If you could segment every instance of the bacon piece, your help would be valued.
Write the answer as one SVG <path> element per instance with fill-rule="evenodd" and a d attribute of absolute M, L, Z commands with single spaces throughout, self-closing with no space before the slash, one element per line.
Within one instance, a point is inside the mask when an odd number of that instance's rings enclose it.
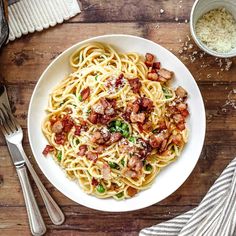
<path fill-rule="evenodd" d="M 127 194 L 131 197 L 132 197 L 137 194 L 138 190 L 134 188 L 129 186 L 127 189 Z"/>
<path fill-rule="evenodd" d="M 141 89 L 142 84 L 139 79 L 140 78 L 135 78 L 133 79 L 129 79 L 128 81 L 131 87 L 133 92 L 135 93 L 139 93 L 140 91 L 140 87 Z"/>
<path fill-rule="evenodd" d="M 54 147 L 50 145 L 46 145 L 46 146 L 43 151 L 42 154 L 46 156 L 48 153 L 54 151 Z"/>
<path fill-rule="evenodd" d="M 96 133 L 95 131 L 91 139 L 91 142 L 95 143 L 101 145 L 99 144 L 104 144 L 109 140 L 111 136 L 109 132 L 96 131 Z"/>
<path fill-rule="evenodd" d="M 61 134 L 56 134 L 55 137 L 55 139 L 54 139 L 56 143 L 60 145 L 64 145 L 64 144 L 66 140 L 66 135 L 63 133 L 59 133 Z"/>
<path fill-rule="evenodd" d="M 173 118 L 176 124 L 177 122 L 177 124 L 185 121 L 184 120 L 184 119 L 182 115 L 180 114 L 176 114 L 172 116 L 174 117 Z"/>
<path fill-rule="evenodd" d="M 144 130 L 146 132 L 151 132 L 152 130 L 152 122 L 150 121 L 145 122 L 142 126 L 142 130 Z"/>
<path fill-rule="evenodd" d="M 110 166 L 106 163 L 104 163 L 101 170 L 101 173 L 104 179 L 106 180 L 110 179 L 110 175 L 111 171 Z"/>
<path fill-rule="evenodd" d="M 140 113 L 136 114 L 137 113 L 132 112 L 130 116 L 130 118 L 131 122 L 135 123 L 136 122 L 143 123 L 145 119 L 145 114 L 144 113 Z"/>
<path fill-rule="evenodd" d="M 150 143 L 151 147 L 156 148 L 160 147 L 160 146 L 164 139 L 163 136 L 159 136 L 152 135 L 150 136 L 149 145 Z"/>
<path fill-rule="evenodd" d="M 95 150 L 96 153 L 101 154 L 105 148 L 104 146 L 98 146 Z"/>
<path fill-rule="evenodd" d="M 63 127 L 63 131 L 67 133 L 71 130 L 74 125 L 74 123 L 70 117 L 71 116 L 65 115 L 67 116 L 63 117 L 62 122 Z"/>
<path fill-rule="evenodd" d="M 86 126 L 87 124 L 87 122 L 80 117 L 79 118 L 79 119 L 81 126 Z"/>
<path fill-rule="evenodd" d="M 162 141 L 162 142 L 160 147 L 158 151 L 160 152 L 158 153 L 162 153 L 167 150 L 167 141 L 169 140 L 165 139 Z"/>
<path fill-rule="evenodd" d="M 94 112 L 96 112 L 98 114 L 104 115 L 105 111 L 104 107 L 100 102 L 98 103 L 93 105 L 92 107 Z"/>
<path fill-rule="evenodd" d="M 188 97 L 186 96 L 188 95 L 186 90 L 180 86 L 175 90 L 175 92 L 177 97 L 184 99 Z"/>
<path fill-rule="evenodd" d="M 167 129 L 166 122 L 165 121 L 161 121 L 159 124 L 159 131 L 161 131 Z"/>
<path fill-rule="evenodd" d="M 160 68 L 160 64 L 161 66 L 160 62 L 154 62 L 152 66 L 152 70 L 153 69 L 159 70 Z"/>
<path fill-rule="evenodd" d="M 122 80 L 124 77 L 124 76 L 122 72 L 116 80 L 115 85 L 116 89 L 117 88 L 121 85 L 122 85 Z"/>
<path fill-rule="evenodd" d="M 90 151 L 88 151 L 86 155 L 87 159 L 92 160 L 90 161 L 96 162 L 98 157 L 98 154 L 94 152 Z"/>
<path fill-rule="evenodd" d="M 181 122 L 177 124 L 176 127 L 181 131 L 183 131 L 185 129 L 185 125 L 184 122 Z"/>
<path fill-rule="evenodd" d="M 173 72 L 168 70 L 164 68 L 161 68 L 158 72 L 158 74 L 160 78 L 160 79 L 165 80 L 162 82 L 164 82 L 168 80 L 172 79 L 173 75 Z"/>
<path fill-rule="evenodd" d="M 149 112 L 153 110 L 153 101 L 145 97 L 142 97 L 141 100 L 141 105 L 142 109 Z"/>
<path fill-rule="evenodd" d="M 81 134 L 81 130 L 82 126 L 80 125 L 75 125 L 75 130 L 74 134 L 79 136 Z"/>
<path fill-rule="evenodd" d="M 143 164 L 141 160 L 136 156 L 132 156 L 129 161 L 128 163 L 128 167 L 137 172 L 141 170 L 143 166 Z"/>
<path fill-rule="evenodd" d="M 183 140 L 182 139 L 182 135 L 180 134 L 175 134 L 177 135 L 172 135 L 172 142 L 177 145 L 180 145 L 181 144 Z"/>
<path fill-rule="evenodd" d="M 146 53 L 145 58 L 146 58 L 145 63 L 147 67 L 152 67 L 154 59 L 154 55 L 150 53 Z"/>
<path fill-rule="evenodd" d="M 110 137 L 110 139 L 107 144 L 110 145 L 120 140 L 122 137 L 121 133 L 117 132 L 113 133 L 112 133 Z"/>
<path fill-rule="evenodd" d="M 135 103 L 133 105 L 133 110 L 131 110 L 135 113 L 138 113 L 140 108 L 139 104 Z"/>
<path fill-rule="evenodd" d="M 189 115 L 189 113 L 187 109 L 181 111 L 181 115 L 185 118 Z"/>
<path fill-rule="evenodd" d="M 97 186 L 99 184 L 97 180 L 93 177 L 92 180 L 91 184 L 94 186 Z"/>
<path fill-rule="evenodd" d="M 94 111 L 92 110 L 89 115 L 88 119 L 91 123 L 96 124 L 97 124 L 98 116 L 98 114 Z"/>
<path fill-rule="evenodd" d="M 84 101 L 89 97 L 90 93 L 90 88 L 88 87 L 84 89 L 81 91 L 82 102 L 83 101 Z"/>
<path fill-rule="evenodd" d="M 80 156 L 84 156 L 88 149 L 87 150 L 87 145 L 81 145 L 79 148 L 79 152 L 77 154 Z"/>
<path fill-rule="evenodd" d="M 62 121 L 58 120 L 53 124 L 51 129 L 53 130 L 51 131 L 57 134 L 61 133 L 63 130 L 63 126 Z"/>
<path fill-rule="evenodd" d="M 157 73 L 155 72 L 148 72 L 147 77 L 148 80 L 154 81 L 158 81 L 159 77 Z"/>

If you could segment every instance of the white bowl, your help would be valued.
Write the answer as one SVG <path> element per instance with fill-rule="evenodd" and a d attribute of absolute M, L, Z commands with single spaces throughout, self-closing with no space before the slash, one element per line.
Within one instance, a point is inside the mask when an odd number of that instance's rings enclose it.
<path fill-rule="evenodd" d="M 190 18 L 190 29 L 192 37 L 197 45 L 201 49 L 207 53 L 216 57 L 227 58 L 236 56 L 236 48 L 235 48 L 230 51 L 226 53 L 222 53 L 209 49 L 197 36 L 195 30 L 195 26 L 199 18 L 203 15 L 211 10 L 218 8 L 223 7 L 231 13 L 236 20 L 236 0 L 196 0 L 192 8 Z"/>
<path fill-rule="evenodd" d="M 66 50 L 53 61 L 42 74 L 34 90 L 30 103 L 28 115 L 28 131 L 29 139 L 33 153 L 38 164 L 44 174 L 53 185 L 61 192 L 69 198 L 82 205 L 95 209 L 105 211 L 118 212 L 135 210 L 149 206 L 162 200 L 167 197 L 179 188 L 191 173 L 197 162 L 201 152 L 205 135 L 205 113 L 203 101 L 198 87 L 194 79 L 188 70 L 180 60 L 165 48 L 151 41 L 139 37 L 126 35 L 106 35 L 93 38 L 80 42 Z M 163 66 L 175 72 L 175 79 L 173 86 L 181 85 L 188 91 L 189 95 L 188 101 L 190 112 L 190 117 L 188 121 L 188 126 L 190 129 L 189 141 L 186 145 L 180 157 L 174 162 L 162 170 L 150 188 L 139 193 L 133 198 L 121 201 L 117 201 L 113 199 L 99 199 L 83 192 L 77 183 L 69 180 L 63 171 L 54 161 L 50 156 L 46 158 L 42 155 L 42 151 L 47 143 L 47 141 L 41 131 L 41 124 L 46 114 L 45 109 L 48 103 L 48 96 L 54 86 L 56 85 L 71 72 L 69 65 L 69 57 L 77 48 L 86 43 L 94 41 L 108 43 L 112 45 L 120 51 L 128 52 L 133 51 L 143 55 L 147 52 L 153 53 L 161 62 Z"/>

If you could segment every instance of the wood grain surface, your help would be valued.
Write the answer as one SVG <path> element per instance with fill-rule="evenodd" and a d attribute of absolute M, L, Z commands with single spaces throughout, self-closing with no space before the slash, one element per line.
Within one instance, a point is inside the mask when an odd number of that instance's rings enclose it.
<path fill-rule="evenodd" d="M 48 229 L 46 235 L 63 235 L 101 236 L 105 235 L 114 236 L 130 236 L 137 235 L 140 229 L 172 218 L 198 205 L 201 200 L 215 180 L 226 166 L 234 157 L 236 153 L 236 111 L 234 102 L 236 98 L 236 73 L 236 58 L 228 60 L 220 60 L 202 53 L 190 38 L 189 26 L 188 22 L 193 0 L 147 0 L 143 1 L 131 0 L 110 1 L 106 0 L 82 0 L 83 9 L 82 13 L 63 24 L 47 30 L 28 35 L 6 45 L 0 53 L 0 81 L 6 84 L 9 94 L 12 108 L 24 131 L 24 146 L 28 155 L 32 156 L 27 135 L 27 113 L 31 94 L 38 79 L 48 64 L 64 50 L 75 43 L 88 38 L 99 35 L 117 33 L 131 34 L 143 37 L 158 43 L 172 51 L 190 70 L 198 84 L 204 99 L 207 117 L 207 129 L 204 147 L 200 158 L 192 174 L 178 190 L 160 203 L 141 210 L 125 213 L 108 213 L 92 210 L 77 204 L 65 197 L 53 187 L 39 169 L 33 157 L 31 161 L 44 184 L 65 212 L 66 220 L 62 226 L 54 226 L 50 220 L 34 183 L 32 183 L 35 194 Z M 16 172 L 10 160 L 4 138 L 0 134 L 0 235 L 30 235 L 27 216 L 23 198 Z M 165 11 L 161 14 L 161 9 Z"/>

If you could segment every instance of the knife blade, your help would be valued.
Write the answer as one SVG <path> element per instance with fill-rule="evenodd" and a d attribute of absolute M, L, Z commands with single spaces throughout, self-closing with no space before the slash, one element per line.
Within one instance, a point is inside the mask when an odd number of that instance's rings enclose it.
<path fill-rule="evenodd" d="M 15 144 L 9 143 L 6 139 L 7 147 L 8 145 L 8 149 L 10 153 L 10 154 L 13 164 L 17 167 L 21 165 L 25 164 L 25 161 L 22 156 Z"/>

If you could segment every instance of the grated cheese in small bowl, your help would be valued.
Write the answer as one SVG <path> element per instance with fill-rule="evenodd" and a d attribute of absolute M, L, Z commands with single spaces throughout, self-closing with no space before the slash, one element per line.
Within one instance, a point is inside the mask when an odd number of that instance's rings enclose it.
<path fill-rule="evenodd" d="M 197 45 L 204 51 L 209 54 L 219 58 L 227 58 L 236 56 L 236 0 L 196 0 L 192 8 L 190 18 L 190 29 L 192 37 Z"/>
<path fill-rule="evenodd" d="M 210 49 L 218 52 L 225 53 L 230 51 L 236 47 L 236 21 L 233 16 L 229 11 L 224 8 L 218 8 L 210 11 L 200 17 L 197 22 L 195 28 L 196 33 L 198 38 Z"/>

